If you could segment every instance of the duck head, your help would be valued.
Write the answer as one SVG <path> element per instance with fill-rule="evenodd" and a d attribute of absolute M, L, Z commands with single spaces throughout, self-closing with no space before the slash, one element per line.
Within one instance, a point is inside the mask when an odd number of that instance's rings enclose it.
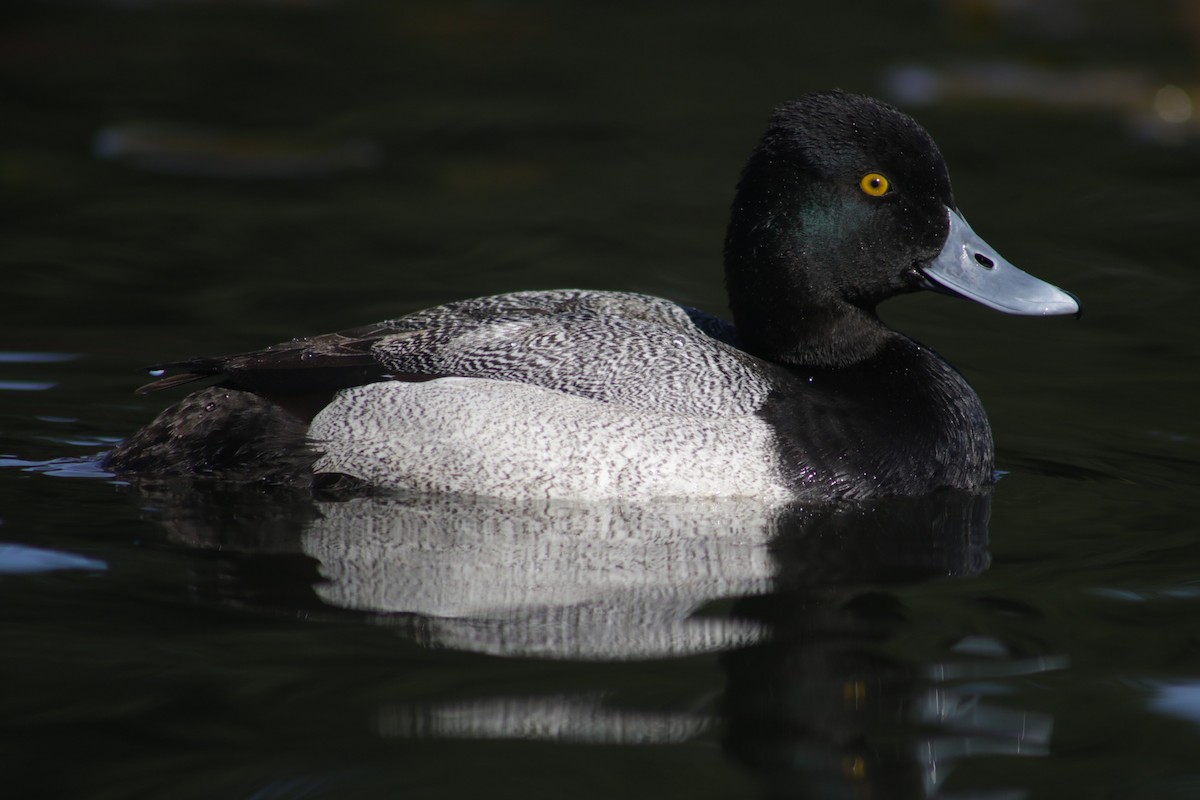
<path fill-rule="evenodd" d="M 930 288 L 957 295 L 1007 313 L 1045 315 L 1078 313 L 1079 305 L 1073 296 L 1014 267 L 975 233 L 958 210 L 945 161 L 930 135 L 911 117 L 880 101 L 839 91 L 815 93 L 778 108 L 738 182 L 725 244 L 726 281 L 732 311 L 745 348 L 762 357 L 797 366 L 838 367 L 867 360 L 894 334 L 876 316 L 876 305 L 894 295 Z"/>

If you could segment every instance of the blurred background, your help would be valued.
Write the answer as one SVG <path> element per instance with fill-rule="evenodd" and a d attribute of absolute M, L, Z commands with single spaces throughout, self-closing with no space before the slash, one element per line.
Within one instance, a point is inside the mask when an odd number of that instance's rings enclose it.
<path fill-rule="evenodd" d="M 289 0 L 6 0 L 0 15 L 0 465 L 0 538 L 16 548 L 0 558 L 5 674 L 0 727 L 38 786 L 59 762 L 82 770 L 79 784 L 42 783 L 40 796 L 344 796 L 282 781 L 256 791 L 226 775 L 298 750 L 306 761 L 367 746 L 382 774 L 359 797 L 394 791 L 417 796 L 508 795 L 506 779 L 530 796 L 750 796 L 1191 797 L 1200 794 L 1200 712 L 1197 388 L 1195 228 L 1200 217 L 1200 4 L 1192 0 L 922 0 L 854 3 Z M 763 676 L 750 649 L 601 668 L 586 658 L 551 663 L 433 649 L 358 619 L 305 627 L 310 606 L 273 600 L 270 614 L 242 596 L 282 569 L 306 587 L 319 578 L 311 562 L 238 562 L 256 576 L 234 605 L 195 589 L 228 580 L 207 550 L 161 531 L 153 504 L 104 479 L 91 460 L 174 398 L 133 396 L 148 362 L 240 350 L 374 321 L 452 299 L 518 289 L 580 287 L 645 291 L 724 314 L 720 253 L 732 188 L 774 105 L 809 91 L 835 87 L 878 96 L 917 116 L 943 148 L 963 214 L 1012 263 L 1081 296 L 1082 320 L 1014 319 L 941 296 L 905 296 L 883 307 L 888 322 L 941 352 L 977 386 L 992 419 L 1002 471 L 990 514 L 990 569 L 973 577 L 877 591 L 845 613 L 865 614 L 910 678 L 965 652 L 1008 658 L 988 679 L 1040 732 L 1034 758 L 963 756 L 971 748 L 949 735 L 965 788 L 863 780 L 870 758 L 774 752 L 767 778 L 755 756 L 718 746 L 742 716 L 653 748 L 572 745 L 543 750 L 406 745 L 406 770 L 389 772 L 379 736 L 339 717 L 339 707 L 378 707 L 401 684 L 406 698 L 468 686 L 503 697 L 530 685 L 582 683 L 678 710 L 720 693 L 720 671 Z M 884 726 L 893 743 L 916 746 L 934 739 Z M 92 664 L 87 691 L 70 692 L 80 663 Z M 569 764 L 539 777 L 547 759 Z"/>

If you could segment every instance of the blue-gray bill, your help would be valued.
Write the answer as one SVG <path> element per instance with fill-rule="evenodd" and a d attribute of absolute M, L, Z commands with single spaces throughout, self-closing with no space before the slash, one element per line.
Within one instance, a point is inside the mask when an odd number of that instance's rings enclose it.
<path fill-rule="evenodd" d="M 1054 315 L 1079 314 L 1079 302 L 1074 296 L 1017 268 L 1001 256 L 973 231 L 963 217 L 955 209 L 947 209 L 949 216 L 949 233 L 941 253 L 921 270 L 931 288 L 943 290 L 1005 313 L 1020 315 Z"/>

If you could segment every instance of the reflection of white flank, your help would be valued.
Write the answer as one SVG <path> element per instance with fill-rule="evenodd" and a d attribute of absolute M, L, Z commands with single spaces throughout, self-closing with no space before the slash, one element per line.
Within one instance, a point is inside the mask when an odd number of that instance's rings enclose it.
<path fill-rule="evenodd" d="M 428 644 L 496 655 L 514 655 L 595 660 L 618 659 L 648 659 L 671 655 L 683 655 L 717 651 L 748 645 L 764 638 L 764 627 L 756 623 L 720 618 L 639 619 L 635 609 L 611 605 L 546 609 L 527 615 L 515 615 L 509 619 L 432 619 L 427 621 Z M 690 606 L 677 608 L 680 617 L 686 616 L 691 610 Z"/>
<path fill-rule="evenodd" d="M 390 707 L 381 710 L 378 716 L 378 732 L 386 736 L 413 738 L 518 739 L 599 744 L 669 744 L 682 742 L 698 736 L 710 725 L 710 718 L 701 714 L 649 712 L 605 708 L 599 696 L 551 695 L 539 697 L 502 697 L 416 707 Z"/>
<path fill-rule="evenodd" d="M 747 643 L 760 637 L 758 625 L 725 618 L 693 617 L 697 608 L 712 600 L 768 591 L 774 565 L 766 545 L 774 528 L 773 516 L 760 506 L 741 501 L 659 502 L 652 506 L 614 503 L 529 503 L 423 496 L 409 499 L 367 499 L 325 505 L 303 539 L 305 551 L 319 560 L 327 582 L 315 587 L 324 601 L 347 609 L 426 616 L 420 627 L 432 644 L 500 654 L 624 659 L 708 651 Z"/>

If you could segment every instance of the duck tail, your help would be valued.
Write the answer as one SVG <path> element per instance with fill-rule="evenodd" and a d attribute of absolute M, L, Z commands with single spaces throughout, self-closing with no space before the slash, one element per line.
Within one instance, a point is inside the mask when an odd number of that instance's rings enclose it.
<path fill-rule="evenodd" d="M 136 389 L 137 394 L 146 394 L 169 389 L 199 381 L 224 375 L 224 362 L 220 359 L 197 358 L 184 361 L 150 365 L 146 370 L 156 379 Z M 165 374 L 170 371 L 174 374 Z"/>

